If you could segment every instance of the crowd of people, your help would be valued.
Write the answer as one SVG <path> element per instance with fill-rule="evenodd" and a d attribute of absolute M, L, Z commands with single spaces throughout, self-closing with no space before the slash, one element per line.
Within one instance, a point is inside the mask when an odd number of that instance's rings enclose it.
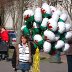
<path fill-rule="evenodd" d="M 21 72 L 19 71 L 24 72 L 29 72 L 31 66 L 33 62 L 33 56 L 35 53 L 35 48 L 33 48 L 34 46 L 33 47 L 33 42 L 31 41 L 29 41 L 28 37 L 23 35 L 21 35 L 20 39 L 20 43 L 18 44 L 14 47 L 14 51 L 12 59 L 12 65 L 15 70 L 15 71 L 19 72 L 17 71 Z M 0 60 L 8 60 L 8 56 L 9 42 L 9 36 L 8 31 L 4 28 L 6 27 L 1 26 L 0 29 Z M 68 43 L 70 44 L 70 48 L 66 53 L 68 65 L 68 72 L 72 72 L 72 67 L 71 69 L 72 65 L 72 40 L 69 40 Z"/>

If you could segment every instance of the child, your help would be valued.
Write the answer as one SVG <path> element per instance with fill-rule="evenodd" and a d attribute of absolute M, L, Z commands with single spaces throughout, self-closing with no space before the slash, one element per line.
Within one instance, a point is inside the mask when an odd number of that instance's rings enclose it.
<path fill-rule="evenodd" d="M 1 37 L 2 41 L 8 42 L 9 40 L 8 32 L 3 26 L 1 29 Z"/>
<path fill-rule="evenodd" d="M 22 35 L 20 39 L 21 43 L 17 45 L 19 46 L 16 48 L 16 60 L 17 68 L 23 72 L 29 72 L 31 60 L 31 46 L 29 41 L 28 43 L 28 38 L 27 37 Z"/>
<path fill-rule="evenodd" d="M 0 28 L 1 29 L 0 36 L 1 40 L 0 45 L 0 50 L 2 55 L 2 59 L 6 59 L 4 58 L 8 57 L 8 44 L 9 40 L 8 31 L 3 27 Z"/>

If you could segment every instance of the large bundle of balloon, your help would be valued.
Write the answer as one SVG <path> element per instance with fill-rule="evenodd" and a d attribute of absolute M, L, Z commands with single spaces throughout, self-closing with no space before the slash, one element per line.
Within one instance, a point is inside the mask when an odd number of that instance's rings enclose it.
<path fill-rule="evenodd" d="M 66 51 L 68 50 L 70 46 L 67 42 L 68 39 L 72 38 L 72 34 L 70 30 L 71 26 L 71 24 L 67 23 L 66 22 L 68 15 L 66 13 L 62 12 L 63 11 L 55 8 L 56 7 L 50 6 L 46 3 L 44 3 L 43 2 L 42 7 L 38 7 L 34 10 L 36 11 L 33 11 L 30 9 L 25 10 L 23 15 L 24 19 L 24 24 L 21 28 L 21 29 L 23 32 L 23 34 L 29 37 L 31 34 L 32 36 L 32 38 L 34 42 L 34 46 L 35 48 L 39 47 L 39 49 L 43 49 L 44 51 L 45 52 L 50 54 L 51 55 L 58 50 L 62 52 L 62 51 Z"/>

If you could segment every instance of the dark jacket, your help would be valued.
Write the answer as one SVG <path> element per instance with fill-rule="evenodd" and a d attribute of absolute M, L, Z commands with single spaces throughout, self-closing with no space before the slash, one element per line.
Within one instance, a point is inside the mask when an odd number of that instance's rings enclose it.
<path fill-rule="evenodd" d="M 72 39 L 71 39 L 67 41 L 69 42 L 68 43 L 70 46 L 69 50 L 66 52 L 66 55 L 72 55 Z"/>

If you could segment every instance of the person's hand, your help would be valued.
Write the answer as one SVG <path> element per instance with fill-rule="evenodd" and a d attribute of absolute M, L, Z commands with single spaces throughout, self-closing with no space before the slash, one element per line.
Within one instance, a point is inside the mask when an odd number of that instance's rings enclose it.
<path fill-rule="evenodd" d="M 5 42 L 8 43 L 8 41 Z"/>

